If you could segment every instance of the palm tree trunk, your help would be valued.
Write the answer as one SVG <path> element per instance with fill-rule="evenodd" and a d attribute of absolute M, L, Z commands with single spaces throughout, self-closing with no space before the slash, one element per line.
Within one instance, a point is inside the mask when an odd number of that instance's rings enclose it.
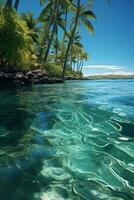
<path fill-rule="evenodd" d="M 58 9 L 59 7 L 59 0 L 55 0 L 54 11 L 55 11 L 55 15 L 54 24 L 53 25 L 51 34 L 48 44 L 44 57 L 44 62 L 46 62 L 48 57 L 49 52 L 51 47 L 52 42 L 56 28 L 57 24 Z"/>
<path fill-rule="evenodd" d="M 68 9 L 66 7 L 65 14 L 65 20 L 64 18 L 65 22 L 65 30 L 67 29 L 67 21 L 68 13 Z M 64 43 L 66 35 L 66 30 L 65 32 L 64 30 L 63 39 L 63 43 Z"/>
<path fill-rule="evenodd" d="M 79 67 L 78 71 L 80 72 L 80 71 L 82 64 L 82 60 L 80 58 Z"/>
<path fill-rule="evenodd" d="M 16 0 L 14 6 L 14 7 L 16 10 L 17 12 L 19 4 L 19 0 Z"/>
<path fill-rule="evenodd" d="M 71 47 L 70 56 L 70 67 L 71 71 L 73 71 L 72 66 L 73 60 L 72 56 L 73 57 L 72 53 L 72 49 Z"/>
<path fill-rule="evenodd" d="M 55 51 L 56 53 L 55 58 L 55 62 L 57 62 L 58 56 L 58 47 L 59 49 L 58 42 L 58 30 L 57 28 L 56 39 L 56 47 Z"/>
<path fill-rule="evenodd" d="M 54 11 L 54 9 L 52 14 L 51 14 L 49 22 L 45 28 L 46 28 L 47 32 L 46 36 L 45 34 L 42 41 L 42 42 L 40 46 L 41 48 L 40 49 L 39 56 L 43 55 L 42 54 L 43 46 L 46 45 L 46 38 L 48 38 L 49 32 L 53 22 Z"/>
<path fill-rule="evenodd" d="M 12 6 L 12 4 L 13 0 L 7 0 L 6 3 L 6 7 L 7 7 L 11 8 Z"/>
<path fill-rule="evenodd" d="M 63 69 L 62 78 L 64 82 L 65 77 L 65 73 L 66 69 L 68 56 L 69 52 L 73 39 L 75 33 L 78 23 L 79 16 L 80 10 L 80 0 L 77 0 L 77 11 L 75 16 L 75 20 L 74 27 L 71 34 L 68 44 L 66 51 L 64 65 L 63 64 Z"/>
<path fill-rule="evenodd" d="M 83 58 L 81 62 L 80 73 L 82 73 L 84 62 Z"/>
<path fill-rule="evenodd" d="M 64 50 L 64 44 L 66 36 L 67 24 L 68 10 L 69 9 L 65 8 L 65 20 L 64 18 L 65 22 L 65 29 L 63 34 L 62 43 L 62 51 L 64 52 L 63 48 Z M 64 55 L 62 58 L 61 64 L 62 62 L 62 66 L 64 62 Z M 64 54 L 64 53 L 63 52 L 63 54 Z"/>
<path fill-rule="evenodd" d="M 77 63 L 77 68 L 76 70 L 78 73 L 79 69 L 79 64 L 80 60 L 78 58 Z"/>

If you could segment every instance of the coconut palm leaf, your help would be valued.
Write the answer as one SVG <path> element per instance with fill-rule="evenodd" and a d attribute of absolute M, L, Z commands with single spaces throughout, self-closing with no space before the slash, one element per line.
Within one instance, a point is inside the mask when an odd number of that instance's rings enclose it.
<path fill-rule="evenodd" d="M 97 19 L 96 15 L 90 10 L 85 10 L 87 11 L 82 12 L 82 16 L 90 19 Z"/>
<path fill-rule="evenodd" d="M 44 16 L 45 18 L 48 13 L 49 15 L 50 10 L 51 10 L 53 5 L 53 1 L 48 1 L 47 5 L 45 7 L 40 14 L 39 19 L 39 21 L 43 21 L 44 20 Z"/>
<path fill-rule="evenodd" d="M 81 17 L 82 22 L 85 27 L 86 27 L 89 32 L 94 33 L 94 28 L 92 24 L 89 20 L 84 17 Z"/>

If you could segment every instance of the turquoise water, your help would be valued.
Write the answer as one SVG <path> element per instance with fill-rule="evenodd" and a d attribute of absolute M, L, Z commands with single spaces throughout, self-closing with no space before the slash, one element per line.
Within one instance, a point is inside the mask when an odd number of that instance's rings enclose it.
<path fill-rule="evenodd" d="M 106 80 L 104 81 L 69 81 L 64 84 L 34 86 L 30 88 L 10 89 L 1 89 L 0 92 L 0 200 L 134 200 L 134 80 Z"/>

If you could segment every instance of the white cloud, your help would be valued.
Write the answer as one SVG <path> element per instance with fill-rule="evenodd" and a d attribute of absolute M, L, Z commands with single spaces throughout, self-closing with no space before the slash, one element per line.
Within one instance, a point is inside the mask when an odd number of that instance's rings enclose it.
<path fill-rule="evenodd" d="M 96 69 L 109 70 L 120 70 L 126 68 L 123 66 L 119 66 L 105 65 L 91 65 L 87 66 L 83 66 L 83 69 Z"/>
<path fill-rule="evenodd" d="M 129 72 L 123 71 L 117 71 L 115 72 L 110 72 L 98 73 L 92 74 L 94 73 L 90 74 L 86 74 L 83 76 L 89 76 L 102 75 L 125 75 L 123 76 L 127 75 L 125 76 L 130 75 L 134 75 L 134 71 Z"/>

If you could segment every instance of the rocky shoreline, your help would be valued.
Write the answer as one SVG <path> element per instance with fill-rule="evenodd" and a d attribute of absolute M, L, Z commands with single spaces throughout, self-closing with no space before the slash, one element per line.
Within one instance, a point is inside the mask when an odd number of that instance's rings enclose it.
<path fill-rule="evenodd" d="M 41 70 L 39 69 L 40 70 L 35 70 L 27 72 L 0 72 L 0 85 L 9 85 L 9 84 L 13 86 L 28 86 L 34 84 L 50 84 L 59 83 L 63 83 L 63 81 L 62 79 L 57 77 L 53 77 L 49 75 L 48 74 L 45 70 Z"/>

